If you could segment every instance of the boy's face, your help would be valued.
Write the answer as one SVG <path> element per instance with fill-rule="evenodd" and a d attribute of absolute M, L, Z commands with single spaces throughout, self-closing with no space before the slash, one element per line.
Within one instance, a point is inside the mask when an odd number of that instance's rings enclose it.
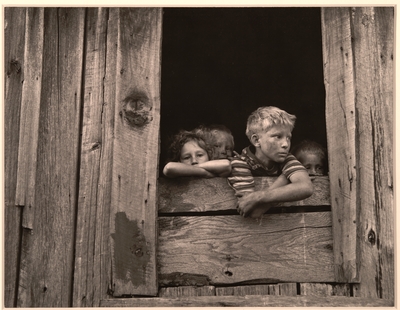
<path fill-rule="evenodd" d="M 208 161 L 209 159 L 207 152 L 199 146 L 197 142 L 193 141 L 187 141 L 183 146 L 181 150 L 180 162 L 190 165 L 196 165 Z"/>
<path fill-rule="evenodd" d="M 325 167 L 322 158 L 316 154 L 315 154 L 311 152 L 302 151 L 298 154 L 297 158 L 307 170 L 308 174 L 311 176 L 320 176 L 325 174 Z"/>
<path fill-rule="evenodd" d="M 215 142 L 214 149 L 214 158 L 217 159 L 225 159 L 229 157 L 232 157 L 233 153 L 233 143 L 232 138 L 228 133 L 219 131 L 214 131 L 213 134 Z"/>
<path fill-rule="evenodd" d="M 286 158 L 288 154 L 290 148 L 292 135 L 290 127 L 285 125 L 275 125 L 264 131 L 260 131 L 259 133 L 252 135 L 251 141 L 256 148 L 256 156 L 266 167 L 270 168 L 273 162 L 282 163 Z"/>

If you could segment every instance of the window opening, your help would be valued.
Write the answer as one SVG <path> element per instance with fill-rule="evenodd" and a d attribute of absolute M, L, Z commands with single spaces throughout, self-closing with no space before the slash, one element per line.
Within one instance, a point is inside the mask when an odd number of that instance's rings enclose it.
<path fill-rule="evenodd" d="M 321 22 L 320 8 L 164 8 L 162 49 L 161 128 L 160 177 L 166 160 L 169 137 L 181 129 L 191 130 L 201 124 L 223 124 L 231 130 L 235 139 L 235 150 L 240 153 L 243 148 L 250 145 L 245 133 L 247 116 L 260 106 L 273 105 L 285 110 L 298 117 L 293 133 L 292 146 L 304 139 L 311 139 L 326 147 L 325 96 L 323 73 Z"/>

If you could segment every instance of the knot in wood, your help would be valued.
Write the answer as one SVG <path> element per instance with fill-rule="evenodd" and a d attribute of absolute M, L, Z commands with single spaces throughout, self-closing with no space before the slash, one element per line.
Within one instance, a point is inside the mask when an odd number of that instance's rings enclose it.
<path fill-rule="evenodd" d="M 152 112 L 152 106 L 150 105 L 148 97 L 144 93 L 136 92 L 131 92 L 123 101 L 124 103 L 120 114 L 127 125 L 132 128 L 135 127 L 141 127 L 152 121 L 151 110 Z"/>
<path fill-rule="evenodd" d="M 137 249 L 136 248 L 135 254 L 136 256 L 141 257 L 142 257 L 144 253 L 143 252 L 141 248 Z"/>
<path fill-rule="evenodd" d="M 371 244 L 371 245 L 375 245 L 376 241 L 376 236 L 375 232 L 371 229 L 368 234 L 368 242 L 372 243 Z"/>
<path fill-rule="evenodd" d="M 12 73 L 16 73 L 17 74 L 21 73 L 21 65 L 19 61 L 14 59 L 13 58 L 10 62 L 9 70 L 7 72 L 7 76 L 11 76 Z"/>
<path fill-rule="evenodd" d="M 369 14 L 364 14 L 362 18 L 362 23 L 366 28 L 370 23 L 374 23 L 374 17 L 372 16 L 367 15 Z"/>

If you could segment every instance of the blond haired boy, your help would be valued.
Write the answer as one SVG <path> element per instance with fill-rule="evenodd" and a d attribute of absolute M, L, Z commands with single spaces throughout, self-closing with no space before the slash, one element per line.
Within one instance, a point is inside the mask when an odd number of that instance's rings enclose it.
<path fill-rule="evenodd" d="M 246 134 L 252 144 L 243 150 L 241 155 L 235 156 L 231 162 L 232 170 L 231 174 L 228 178 L 228 181 L 235 191 L 238 198 L 238 211 L 242 216 L 259 217 L 271 207 L 279 203 L 304 199 L 312 195 L 313 191 L 313 186 L 306 169 L 302 165 L 289 151 L 291 143 L 292 132 L 295 123 L 296 117 L 276 107 L 270 106 L 260 107 L 249 116 L 247 122 Z M 255 191 L 254 184 L 254 176 L 279 176 L 276 180 L 269 188 L 258 191 Z"/>

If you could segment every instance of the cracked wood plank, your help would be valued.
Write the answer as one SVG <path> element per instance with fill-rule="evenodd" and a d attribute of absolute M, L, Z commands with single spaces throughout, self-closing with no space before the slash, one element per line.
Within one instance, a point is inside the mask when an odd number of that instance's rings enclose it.
<path fill-rule="evenodd" d="M 18 157 L 18 168 L 16 198 L 16 204 L 20 206 L 24 206 L 23 213 L 23 222 L 22 224 L 24 228 L 33 229 L 33 219 L 36 179 L 39 120 L 40 109 L 43 65 L 42 61 L 44 37 L 44 12 L 42 8 L 27 8 L 26 23 L 25 46 L 24 79 L 22 91 L 20 129 L 19 136 L 20 134 Z"/>
<path fill-rule="evenodd" d="M 110 225 L 112 262 L 112 286 L 113 296 L 130 295 L 156 295 L 158 290 L 156 262 L 157 183 L 159 148 L 160 105 L 161 35 L 162 8 L 110 8 L 110 16 L 115 13 L 118 23 L 116 75 L 114 144 L 113 149 L 111 207 Z"/>
<path fill-rule="evenodd" d="M 350 17 L 352 8 L 346 7 L 340 8 L 322 8 L 322 32 L 324 71 L 324 80 L 326 91 L 326 118 L 329 161 L 330 191 L 331 196 L 332 220 L 335 272 L 336 282 L 353 282 L 358 281 L 356 244 L 357 232 L 357 217 L 356 213 L 357 203 L 357 186 L 358 178 L 356 154 L 356 116 L 353 55 Z"/>
<path fill-rule="evenodd" d="M 71 307 L 74 244 L 79 154 L 79 131 L 81 115 L 81 96 L 84 36 L 84 28 L 85 8 L 44 8 L 44 27 L 43 70 L 40 107 L 38 150 L 33 221 L 35 225 L 33 230 L 23 229 L 18 298 L 17 307 Z"/>
<path fill-rule="evenodd" d="M 394 307 L 394 301 L 385 299 L 348 297 L 340 296 L 325 297 L 321 296 L 292 296 L 251 295 L 247 296 L 210 296 L 171 298 L 133 298 L 102 300 L 101 307 L 222 307 L 226 306 L 237 307 L 327 307 Z"/>
<path fill-rule="evenodd" d="M 394 249 L 395 224 L 393 182 L 394 167 L 393 162 L 393 121 L 394 103 L 393 99 L 394 83 L 394 65 L 393 61 L 394 45 L 394 7 L 365 7 L 363 8 L 354 8 L 351 21 L 352 25 L 354 41 L 355 77 L 356 95 L 358 146 L 357 160 L 359 169 L 358 174 L 359 185 L 358 200 L 359 209 L 357 213 L 359 221 L 358 231 L 360 256 L 358 258 L 359 270 L 361 282 L 353 288 L 355 296 L 394 299 L 395 292 Z"/>
<path fill-rule="evenodd" d="M 116 20 L 112 15 L 109 19 L 108 8 L 88 8 L 86 18 L 86 48 L 83 120 L 79 191 L 75 253 L 74 286 L 72 307 L 98 307 L 101 299 L 107 298 L 107 293 L 111 287 L 111 264 L 109 238 L 109 223 L 111 199 L 111 173 L 113 134 L 115 94 L 116 50 L 115 42 L 117 35 L 117 25 Z"/>
<path fill-rule="evenodd" d="M 334 281 L 331 221 L 331 212 L 310 213 L 292 213 L 264 215 L 262 220 L 258 219 L 243 218 L 238 215 L 226 216 L 159 217 L 159 232 L 158 255 L 160 285 L 201 285 L 222 285 L 257 280 L 264 283 L 329 281 Z"/>
<path fill-rule="evenodd" d="M 229 186 L 226 178 L 216 178 L 206 179 L 200 178 L 189 177 L 185 178 L 177 178 L 173 179 L 163 178 L 159 178 L 159 207 L 158 211 L 162 213 L 193 212 L 222 211 L 236 210 L 237 201 L 233 189 Z M 280 207 L 296 207 L 309 206 L 313 207 L 326 206 L 330 206 L 329 181 L 329 177 L 317 177 L 313 178 L 314 192 L 312 196 L 304 200 L 285 203 Z M 277 179 L 274 177 L 255 177 L 256 189 L 260 190 L 269 186 Z"/>
<path fill-rule="evenodd" d="M 21 208 L 17 207 L 15 202 L 17 178 L 20 120 L 20 113 L 23 81 L 24 77 L 24 63 L 26 8 L 18 8 L 4 7 L 4 60 L 5 64 L 4 81 L 5 83 L 4 94 L 4 198 L 5 202 L 4 207 L 4 267 L 4 307 L 11 308 L 16 306 L 18 267 L 21 231 Z"/>

